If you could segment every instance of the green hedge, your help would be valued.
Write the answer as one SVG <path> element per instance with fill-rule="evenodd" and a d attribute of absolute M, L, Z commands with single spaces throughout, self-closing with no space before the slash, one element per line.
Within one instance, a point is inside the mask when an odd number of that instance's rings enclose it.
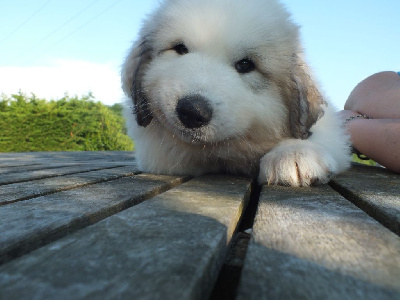
<path fill-rule="evenodd" d="M 2 95 L 0 99 L 0 152 L 60 151 L 104 151 L 133 150 L 133 142 L 126 134 L 125 122 L 122 116 L 122 107 L 119 103 L 111 107 L 106 106 L 99 102 L 95 102 L 91 94 L 80 98 L 66 96 L 58 101 L 39 99 L 34 95 L 29 97 L 24 94 L 20 93 L 10 97 Z"/>

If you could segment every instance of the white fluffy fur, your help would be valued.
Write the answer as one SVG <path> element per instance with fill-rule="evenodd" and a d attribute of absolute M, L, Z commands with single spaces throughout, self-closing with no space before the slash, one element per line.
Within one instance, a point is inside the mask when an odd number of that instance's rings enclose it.
<path fill-rule="evenodd" d="M 152 118 L 150 124 L 143 126 L 138 125 L 140 117 L 128 112 L 128 130 L 135 140 L 137 160 L 141 169 L 146 172 L 167 174 L 192 175 L 220 172 L 254 176 L 258 176 L 260 183 L 306 186 L 316 183 L 326 183 L 331 177 L 349 166 L 348 139 L 334 112 L 322 97 L 304 61 L 298 35 L 298 27 L 291 22 L 289 14 L 277 0 L 165 0 L 156 11 L 145 20 L 139 39 L 134 45 L 125 62 L 122 71 L 122 82 L 125 93 L 129 96 L 133 95 L 133 102 L 137 104 L 137 111 L 142 112 L 143 102 L 147 103 Z M 188 129 L 180 122 L 175 110 L 179 99 L 192 94 L 200 95 L 208 100 L 213 110 L 212 120 L 205 126 L 195 129 Z M 248 57 L 256 64 L 256 70 L 240 75 L 235 69 L 235 62 Z M 185 43 L 190 53 L 180 56 L 172 48 L 178 43 Z M 311 132 L 307 140 L 299 136 Z M 139 100 L 138 92 L 145 96 Z"/>

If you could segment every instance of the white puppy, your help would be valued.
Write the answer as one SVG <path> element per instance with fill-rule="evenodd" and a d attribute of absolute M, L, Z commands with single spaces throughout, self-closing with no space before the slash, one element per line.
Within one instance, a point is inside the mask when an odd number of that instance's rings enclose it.
<path fill-rule="evenodd" d="M 277 0 L 166 0 L 144 22 L 139 39 L 133 46 L 123 66 L 122 73 L 123 91 L 133 100 L 134 113 L 129 116 L 128 127 L 135 141 L 137 158 L 140 168 L 146 172 L 166 174 L 195 175 L 220 172 L 258 177 L 260 183 L 302 186 L 328 182 L 331 177 L 349 166 L 349 150 L 348 139 L 335 114 L 319 91 L 303 58 L 298 28 L 290 19 L 290 15 Z"/>

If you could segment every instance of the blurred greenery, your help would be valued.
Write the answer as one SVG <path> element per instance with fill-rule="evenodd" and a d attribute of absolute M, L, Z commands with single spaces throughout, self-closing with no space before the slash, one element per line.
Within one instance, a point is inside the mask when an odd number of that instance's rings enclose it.
<path fill-rule="evenodd" d="M 91 93 L 81 97 L 65 95 L 61 100 L 48 100 L 37 98 L 33 93 L 30 97 L 20 92 L 10 96 L 0 95 L 0 152 L 60 151 L 115 151 L 132 150 L 134 146 L 132 141 L 126 134 L 125 122 L 122 113 L 122 104 L 116 104 L 110 107 L 95 101 Z"/>
<path fill-rule="evenodd" d="M 353 154 L 352 159 L 353 162 L 355 162 L 363 164 L 372 166 L 376 166 L 376 162 L 372 160 L 368 159 L 364 160 L 366 159 L 361 159 L 355 154 Z"/>

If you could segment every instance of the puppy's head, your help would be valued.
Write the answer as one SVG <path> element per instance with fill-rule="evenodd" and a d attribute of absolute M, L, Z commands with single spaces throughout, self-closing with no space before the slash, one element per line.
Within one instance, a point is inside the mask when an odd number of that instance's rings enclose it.
<path fill-rule="evenodd" d="M 124 64 L 122 72 L 122 83 L 124 91 L 133 101 L 137 124 L 144 127 L 160 125 L 184 141 L 192 143 L 212 143 L 245 136 L 253 127 L 262 128 L 264 139 L 290 135 L 296 138 L 307 138 L 311 127 L 321 115 L 323 100 L 311 77 L 308 69 L 302 58 L 302 50 L 299 44 L 298 27 L 292 23 L 286 10 L 276 0 L 166 0 L 144 23 L 138 40 L 134 45 Z"/>

